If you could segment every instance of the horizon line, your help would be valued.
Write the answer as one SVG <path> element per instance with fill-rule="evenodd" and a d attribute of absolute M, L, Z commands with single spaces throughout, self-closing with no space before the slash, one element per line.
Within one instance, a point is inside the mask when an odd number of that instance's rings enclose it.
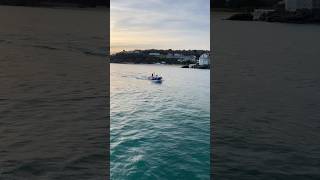
<path fill-rule="evenodd" d="M 121 52 L 125 51 L 129 52 L 130 51 L 139 51 L 154 50 L 165 50 L 180 51 L 184 50 L 187 51 L 199 50 L 202 51 L 210 51 L 210 49 L 170 49 L 172 48 L 165 49 L 161 49 L 151 48 L 149 49 L 125 49 L 118 51 L 113 51 L 113 53 L 110 49 L 110 54 Z"/>

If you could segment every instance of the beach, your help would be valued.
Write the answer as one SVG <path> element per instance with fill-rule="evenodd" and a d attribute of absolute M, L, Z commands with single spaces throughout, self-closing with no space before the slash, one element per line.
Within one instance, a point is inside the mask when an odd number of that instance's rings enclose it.
<path fill-rule="evenodd" d="M 6 179 L 19 179 L 23 178 L 36 179 L 103 179 L 107 176 L 108 168 L 106 163 L 108 144 L 106 136 L 108 126 L 107 96 L 107 78 L 108 72 L 106 56 L 107 43 L 107 9 L 99 8 L 95 9 L 59 8 L 41 8 L 0 6 L 0 20 L 2 24 L 0 31 L 0 80 L 1 84 L 0 93 L 0 157 L 0 177 Z"/>
<path fill-rule="evenodd" d="M 320 106 L 319 65 L 320 67 L 318 46 L 320 29 L 319 25 L 306 25 L 243 21 L 229 21 L 221 19 L 231 15 L 227 13 L 213 12 L 213 42 L 214 54 L 213 87 L 213 135 L 213 160 L 213 174 L 217 180 L 226 179 L 320 179 L 318 168 L 320 166 L 319 143 L 320 135 L 319 130 Z"/>

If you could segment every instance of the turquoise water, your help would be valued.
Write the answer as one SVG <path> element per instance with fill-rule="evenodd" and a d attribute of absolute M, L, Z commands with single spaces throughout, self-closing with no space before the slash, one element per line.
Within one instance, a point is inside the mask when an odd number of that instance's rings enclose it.
<path fill-rule="evenodd" d="M 182 179 L 186 180 L 205 179 L 209 179 L 210 175 L 210 81 L 210 70 L 188 69 L 183 69 L 178 66 L 160 65 L 143 65 L 111 64 L 111 101 L 110 105 L 111 125 L 110 132 L 111 134 L 110 151 L 111 161 L 111 179 L 115 180 L 122 179 L 138 180 L 167 179 Z M 164 77 L 164 81 L 160 84 L 153 83 L 145 79 L 153 72 L 159 73 Z"/>

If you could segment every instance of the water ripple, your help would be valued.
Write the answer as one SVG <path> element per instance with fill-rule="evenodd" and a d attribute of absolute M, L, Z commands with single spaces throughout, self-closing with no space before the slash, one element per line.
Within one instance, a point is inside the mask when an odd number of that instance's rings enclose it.
<path fill-rule="evenodd" d="M 209 111 L 209 71 L 190 71 L 174 66 L 138 65 L 126 65 L 112 64 L 111 69 L 111 171 L 112 179 L 209 179 L 209 141 L 210 133 L 209 124 L 210 120 Z M 164 76 L 166 81 L 160 85 L 150 84 L 146 77 L 151 72 L 159 72 Z"/>

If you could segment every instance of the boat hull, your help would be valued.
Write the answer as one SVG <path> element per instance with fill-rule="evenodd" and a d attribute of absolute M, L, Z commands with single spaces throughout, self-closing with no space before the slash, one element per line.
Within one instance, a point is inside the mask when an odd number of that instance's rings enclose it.
<path fill-rule="evenodd" d="M 162 77 L 150 77 L 152 76 L 148 77 L 149 80 L 155 83 L 162 83 Z"/>

